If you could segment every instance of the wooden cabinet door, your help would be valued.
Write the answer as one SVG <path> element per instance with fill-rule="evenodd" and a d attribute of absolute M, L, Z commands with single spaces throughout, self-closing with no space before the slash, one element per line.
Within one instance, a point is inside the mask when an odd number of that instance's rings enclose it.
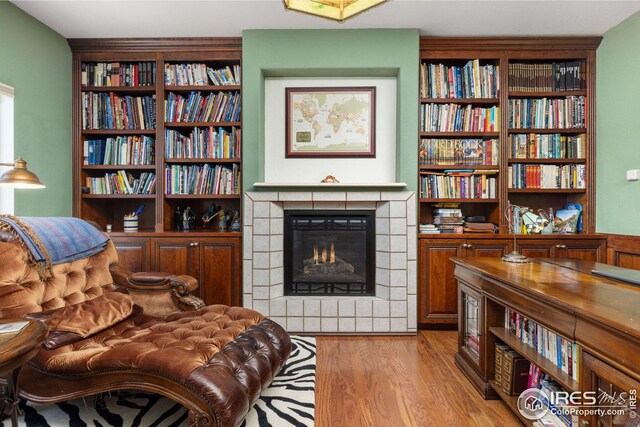
<path fill-rule="evenodd" d="M 159 238 L 153 240 L 153 267 L 155 271 L 171 273 L 177 275 L 190 275 L 198 279 L 198 270 L 195 262 L 198 256 L 191 253 L 198 250 L 198 242 L 180 238 Z"/>
<path fill-rule="evenodd" d="M 208 240 L 201 240 L 198 255 L 198 260 L 200 275 L 200 296 L 207 305 L 216 304 L 241 305 L 241 265 L 240 238 L 217 238 Z"/>
<path fill-rule="evenodd" d="M 140 272 L 149 271 L 151 262 L 150 249 L 150 239 L 146 238 L 116 237 L 111 237 L 118 254 L 118 264 L 124 268 L 132 272 Z"/>
<path fill-rule="evenodd" d="M 556 240 L 522 239 L 517 239 L 517 249 L 519 253 L 530 258 L 553 258 L 555 246 L 558 242 Z"/>
<path fill-rule="evenodd" d="M 601 240 L 582 240 L 578 241 L 566 240 L 560 240 L 554 247 L 554 258 L 567 258 L 584 260 L 598 262 L 604 262 L 604 249 Z"/>
<path fill-rule="evenodd" d="M 468 239 L 465 244 L 466 256 L 473 257 L 489 257 L 500 258 L 510 252 L 512 244 L 511 244 L 509 239 L 493 240 L 492 241 Z"/>
<path fill-rule="evenodd" d="M 457 324 L 457 299 L 458 295 L 457 282 L 454 276 L 454 265 L 449 258 L 463 256 L 462 246 L 463 240 L 419 240 L 419 275 L 418 279 L 419 287 L 418 291 L 419 307 L 419 323 L 446 325 L 454 328 Z"/>

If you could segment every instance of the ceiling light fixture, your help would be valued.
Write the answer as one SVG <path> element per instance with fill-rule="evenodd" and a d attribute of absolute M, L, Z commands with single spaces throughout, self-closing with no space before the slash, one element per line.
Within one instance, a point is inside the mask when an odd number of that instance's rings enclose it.
<path fill-rule="evenodd" d="M 335 20 L 341 22 L 371 8 L 387 1 L 388 0 L 284 0 L 285 8 L 287 9 Z"/>

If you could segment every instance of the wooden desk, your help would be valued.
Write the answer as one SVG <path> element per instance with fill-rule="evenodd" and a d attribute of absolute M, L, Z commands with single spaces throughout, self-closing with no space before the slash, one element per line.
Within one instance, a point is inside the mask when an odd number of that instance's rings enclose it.
<path fill-rule="evenodd" d="M 21 331 L 14 333 L 6 333 L 0 334 L 0 375 L 7 381 L 7 395 L 4 403 L 12 406 L 11 412 L 12 426 L 17 427 L 17 407 L 19 391 L 18 389 L 17 378 L 20 367 L 29 361 L 38 351 L 40 346 L 44 340 L 47 332 L 46 326 L 42 322 L 35 320 L 13 319 L 1 319 L 0 324 L 21 321 L 27 321 L 28 323 Z"/>
<path fill-rule="evenodd" d="M 495 342 L 504 342 L 534 363 L 535 352 L 525 355 L 526 349 L 517 349 L 519 343 L 514 335 L 511 339 L 505 327 L 505 310 L 510 309 L 545 327 L 579 346 L 580 362 L 580 380 L 576 381 L 555 371 L 553 365 L 540 360 L 541 367 L 566 389 L 587 391 L 599 385 L 595 377 L 608 375 L 608 380 L 627 388 L 632 386 L 640 388 L 640 287 L 626 284 L 597 276 L 588 273 L 597 263 L 572 260 L 562 261 L 535 260 L 526 264 L 510 264 L 491 258 L 453 258 L 459 289 L 459 350 L 456 356 L 456 363 L 479 391 L 487 398 L 501 397 L 509 404 L 510 397 L 500 396 L 490 384 L 494 378 Z M 476 301 L 479 352 L 475 354 L 464 341 L 469 322 L 463 305 L 470 299 Z"/>

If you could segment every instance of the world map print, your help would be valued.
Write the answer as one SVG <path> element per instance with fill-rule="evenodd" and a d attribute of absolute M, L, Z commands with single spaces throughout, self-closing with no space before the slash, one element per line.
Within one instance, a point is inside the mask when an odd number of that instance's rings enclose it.
<path fill-rule="evenodd" d="M 317 154 L 348 153 L 356 154 L 361 153 L 369 154 L 373 152 L 373 141 L 372 134 L 374 100 L 375 96 L 372 88 L 342 90 L 320 89 L 306 90 L 297 88 L 288 90 L 289 102 L 289 144 L 288 149 L 289 153 L 313 153 Z"/>

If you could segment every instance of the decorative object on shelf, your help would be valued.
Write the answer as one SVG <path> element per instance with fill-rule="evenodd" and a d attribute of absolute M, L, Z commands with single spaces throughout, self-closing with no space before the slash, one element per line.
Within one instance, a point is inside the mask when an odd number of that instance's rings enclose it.
<path fill-rule="evenodd" d="M 337 178 L 332 175 L 327 175 L 322 181 L 321 179 L 321 183 L 340 183 L 340 182 Z"/>
<path fill-rule="evenodd" d="M 35 174 L 27 169 L 27 163 L 21 156 L 12 163 L 0 163 L 0 166 L 10 166 L 14 167 L 0 176 L 0 187 L 6 187 L 26 189 L 45 188 L 45 186 Z"/>
<path fill-rule="evenodd" d="M 212 202 L 208 210 L 203 214 L 202 219 L 203 223 L 209 223 L 215 216 L 217 211 L 216 208 L 215 202 Z"/>
<path fill-rule="evenodd" d="M 106 232 L 108 232 L 108 233 L 112 232 L 112 224 L 107 224 L 106 227 Z"/>
<path fill-rule="evenodd" d="M 286 158 L 327 158 L 350 157 L 375 157 L 375 119 L 376 87 L 300 87 L 296 88 L 286 88 Z"/>
<path fill-rule="evenodd" d="M 512 205 L 509 201 L 507 207 L 505 214 L 509 228 L 509 232 L 513 234 L 513 250 L 511 253 L 504 255 L 501 259 L 502 261 L 512 263 L 526 263 L 531 262 L 531 259 L 521 254 L 517 251 L 516 232 L 513 219 L 511 218 L 517 214 L 520 215 L 523 213 L 528 211 L 528 208 L 523 207 L 515 205 Z"/>
<path fill-rule="evenodd" d="M 231 220 L 230 231 L 235 232 L 239 232 L 241 228 L 240 219 L 240 214 L 239 210 L 235 209 L 233 210 L 232 211 L 232 215 Z"/>
<path fill-rule="evenodd" d="M 174 212 L 174 216 L 173 220 L 174 224 L 174 230 L 179 231 L 183 230 L 182 229 L 182 210 L 180 206 L 177 206 Z"/>
<path fill-rule="evenodd" d="M 544 209 L 539 209 L 538 212 L 542 218 L 543 217 L 547 222 L 547 223 L 543 229 L 542 228 L 541 234 L 551 234 L 553 233 L 554 223 L 554 217 L 553 208 L 549 208 L 549 212 L 548 213 L 543 210 Z"/>
<path fill-rule="evenodd" d="M 125 233 L 132 232 L 137 232 L 138 230 L 138 217 L 136 216 L 131 216 L 125 215 L 124 218 L 124 231 Z"/>
<path fill-rule="evenodd" d="M 286 9 L 300 12 L 342 22 L 347 19 L 365 11 L 386 1 L 387 0 L 284 0 L 284 4 Z"/>
<path fill-rule="evenodd" d="M 561 233 L 576 233 L 578 221 L 581 211 L 574 209 L 561 209 L 556 212 L 554 223 L 554 231 Z"/>
<path fill-rule="evenodd" d="M 194 230 L 195 228 L 196 214 L 194 210 L 189 207 L 188 207 L 183 211 L 182 218 L 182 230 L 185 231 Z"/>
<path fill-rule="evenodd" d="M 581 203 L 569 203 L 564 205 L 564 209 L 567 210 L 576 210 L 580 212 L 578 216 L 576 230 L 577 232 L 581 232 L 583 228 L 582 221 L 582 213 L 583 207 Z"/>
<path fill-rule="evenodd" d="M 203 224 L 208 224 L 212 219 L 218 218 L 218 230 L 223 232 L 227 230 L 227 222 L 229 218 L 227 216 L 225 210 L 221 207 L 216 213 L 216 208 L 215 203 L 212 203 L 209 209 L 205 213 L 202 218 Z M 235 216 L 236 212 L 239 217 L 239 211 L 233 211 Z M 239 232 L 239 218 L 237 228 Z"/>

